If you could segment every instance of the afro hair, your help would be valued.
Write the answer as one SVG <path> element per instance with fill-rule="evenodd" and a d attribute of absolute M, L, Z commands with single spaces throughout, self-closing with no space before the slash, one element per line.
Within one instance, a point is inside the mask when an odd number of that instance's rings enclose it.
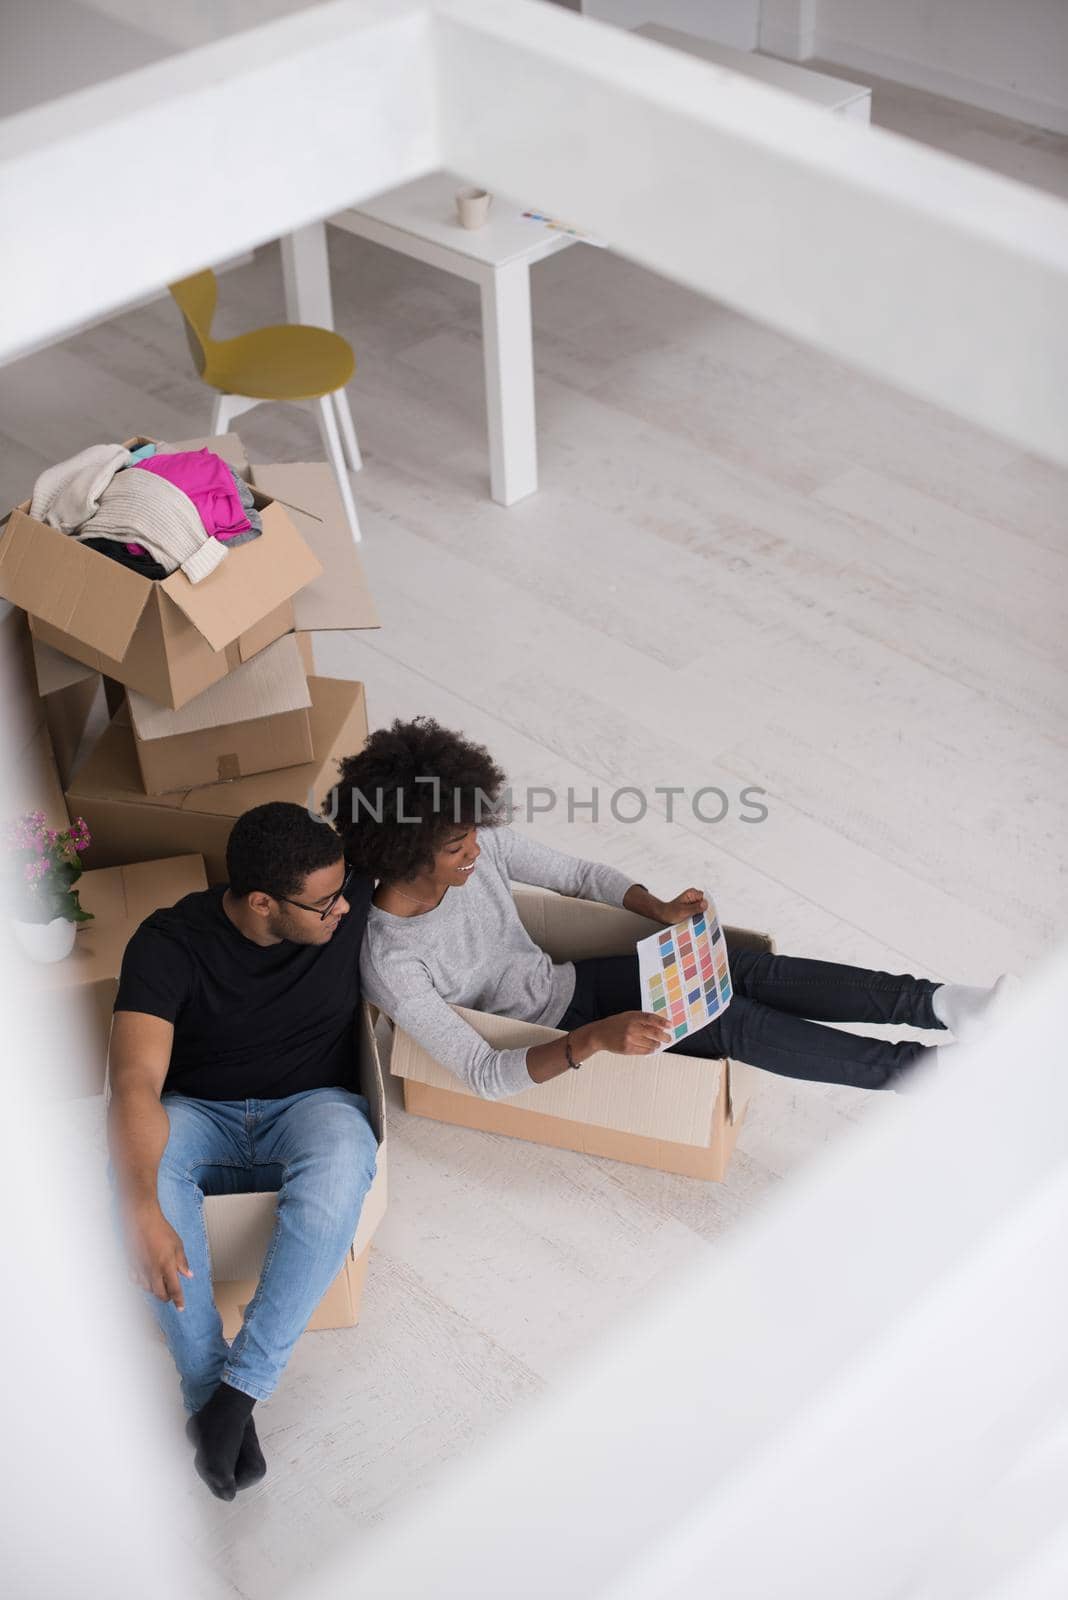
<path fill-rule="evenodd" d="M 349 863 L 367 875 L 388 882 L 407 881 L 432 867 L 437 850 L 459 828 L 505 822 L 498 803 L 506 778 L 485 747 L 466 740 L 461 734 L 442 728 L 433 718 L 419 717 L 372 733 L 360 753 L 340 761 L 340 782 L 323 807 L 341 836 Z"/>

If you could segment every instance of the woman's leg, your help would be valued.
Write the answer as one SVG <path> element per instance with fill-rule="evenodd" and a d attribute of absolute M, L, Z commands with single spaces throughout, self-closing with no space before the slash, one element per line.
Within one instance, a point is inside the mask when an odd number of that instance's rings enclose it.
<path fill-rule="evenodd" d="M 944 1030 L 945 1025 L 932 1010 L 931 997 L 941 984 L 907 974 L 895 974 L 826 961 L 748 950 L 732 950 L 728 939 L 727 950 L 734 993 L 793 1016 L 823 1021 L 904 1024 L 920 1028 Z"/>
<path fill-rule="evenodd" d="M 748 985 L 752 961 L 764 959 L 751 951 L 728 951 L 735 990 L 726 1012 L 670 1049 L 677 1053 L 720 1059 L 728 1056 L 783 1076 L 875 1089 L 890 1088 L 926 1054 L 926 1047 L 914 1042 L 896 1044 L 855 1035 L 802 1019 L 803 1014 L 761 1003 L 742 992 L 741 983 Z M 558 1026 L 568 1029 L 623 1010 L 642 1009 L 636 954 L 576 961 L 576 991 L 570 1007 Z M 912 1018 L 897 1014 L 906 1003 L 914 1007 L 913 1016 L 922 1014 L 920 1001 L 878 991 L 883 1014 L 862 1019 L 906 1022 Z M 789 964 L 781 994 L 805 1006 L 828 980 L 825 971 L 816 986 L 789 986 L 794 958 L 783 958 Z M 859 1003 L 854 981 L 846 989 L 854 998 L 838 1001 L 848 1008 Z M 847 1014 L 825 1020 L 861 1020 L 851 1008 Z M 888 979 L 891 984 L 910 983 L 925 984 L 929 981 Z M 803 962 L 799 965 L 827 968 L 834 964 Z M 877 978 L 890 975 L 861 974 Z"/>
<path fill-rule="evenodd" d="M 623 1012 L 642 1009 L 637 954 L 630 954 L 614 957 L 596 957 L 575 961 L 576 988 L 568 1010 L 557 1025 L 560 1029 L 569 1030 L 599 1019 Z"/>
<path fill-rule="evenodd" d="M 735 992 L 727 1009 L 721 1016 L 674 1047 L 678 1052 L 720 1058 L 725 1055 L 786 1077 L 873 1089 L 897 1088 L 899 1079 L 930 1053 L 927 1046 L 914 1042 L 894 1044 L 832 1028 L 771 1007 Z"/>

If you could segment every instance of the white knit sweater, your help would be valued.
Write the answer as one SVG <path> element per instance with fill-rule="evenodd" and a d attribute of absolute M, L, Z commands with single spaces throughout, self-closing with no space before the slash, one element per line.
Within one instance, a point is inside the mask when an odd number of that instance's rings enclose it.
<path fill-rule="evenodd" d="M 209 575 L 228 554 L 226 545 L 206 533 L 200 514 L 192 499 L 170 481 L 154 473 L 131 469 L 117 473 L 101 494 L 99 510 L 73 535 L 78 539 L 103 538 L 125 543 L 135 541 L 170 572 L 179 567 L 194 584 Z"/>

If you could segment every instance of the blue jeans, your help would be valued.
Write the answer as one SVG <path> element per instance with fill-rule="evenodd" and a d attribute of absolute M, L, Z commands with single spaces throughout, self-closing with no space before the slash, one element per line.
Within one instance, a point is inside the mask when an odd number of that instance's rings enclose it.
<path fill-rule="evenodd" d="M 184 1311 L 142 1288 L 178 1368 L 186 1410 L 198 1411 L 221 1381 L 261 1401 L 272 1394 L 300 1334 L 343 1265 L 376 1169 L 377 1142 L 369 1121 L 367 1099 L 340 1087 L 327 1087 L 270 1100 L 210 1101 L 167 1092 L 160 1098 L 170 1123 L 169 1138 L 159 1165 L 157 1191 L 160 1208 L 181 1239 L 193 1278 L 183 1278 Z M 232 1345 L 227 1345 L 213 1297 L 210 1255 L 203 1213 L 204 1195 L 277 1191 L 277 1215 L 256 1291 Z M 113 1163 L 108 1161 L 114 1216 L 121 1229 L 121 1213 Z"/>

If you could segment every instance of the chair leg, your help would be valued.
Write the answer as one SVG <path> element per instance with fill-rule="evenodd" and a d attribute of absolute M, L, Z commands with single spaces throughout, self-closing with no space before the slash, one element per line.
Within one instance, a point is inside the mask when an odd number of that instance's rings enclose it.
<path fill-rule="evenodd" d="M 229 423 L 237 417 L 252 409 L 263 402 L 259 399 L 233 394 L 219 392 L 216 396 L 212 414 L 211 429 L 212 437 L 228 431 Z"/>
<path fill-rule="evenodd" d="M 227 431 L 227 425 L 231 417 L 230 404 L 233 397 L 223 393 L 217 393 L 213 409 L 210 427 L 211 436 L 217 436 Z"/>
<path fill-rule="evenodd" d="M 354 426 L 346 390 L 342 388 L 333 393 L 332 398 L 345 455 L 349 468 L 353 471 L 360 471 L 362 467 L 362 459 Z"/>
<path fill-rule="evenodd" d="M 318 400 L 318 422 L 325 453 L 333 469 L 354 542 L 361 542 L 361 534 L 356 510 L 331 401 L 331 397 L 327 395 Z"/>

